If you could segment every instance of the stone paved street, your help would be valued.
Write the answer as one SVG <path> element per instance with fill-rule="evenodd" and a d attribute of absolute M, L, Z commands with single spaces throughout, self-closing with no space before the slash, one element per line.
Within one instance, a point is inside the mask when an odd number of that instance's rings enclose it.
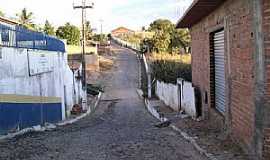
<path fill-rule="evenodd" d="M 94 114 L 85 118 L 74 124 L 67 126 L 58 128 L 52 131 L 41 133 L 30 133 L 13 139 L 0 142 L 0 160 L 93 160 L 117 160 L 121 159 L 152 160 L 206 160 L 206 158 L 196 151 L 191 145 L 175 132 L 169 128 L 160 129 L 153 127 L 158 121 L 149 114 L 146 110 L 143 102 L 136 93 L 136 89 L 138 85 L 138 62 L 134 53 L 125 49 L 118 49 L 116 53 L 116 67 L 104 77 L 105 93 L 103 96 L 98 108 Z"/>

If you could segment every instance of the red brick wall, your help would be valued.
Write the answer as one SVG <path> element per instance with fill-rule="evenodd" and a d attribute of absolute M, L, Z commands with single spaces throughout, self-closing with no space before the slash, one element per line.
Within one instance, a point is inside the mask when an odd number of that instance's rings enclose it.
<path fill-rule="evenodd" d="M 229 39 L 229 47 L 225 49 L 226 51 L 226 72 L 227 86 L 231 85 L 231 90 L 225 93 L 232 96 L 228 97 L 230 99 L 231 117 L 231 127 L 232 135 L 244 146 L 248 149 L 251 149 L 251 145 L 254 131 L 254 94 L 253 96 L 254 80 L 253 48 L 252 11 L 251 12 L 252 7 L 248 0 L 228 0 L 219 8 L 199 23 L 192 27 L 191 31 L 192 37 L 192 70 L 193 82 L 195 86 L 199 87 L 203 94 L 207 90 L 210 99 L 210 73 L 209 35 L 218 26 L 224 26 L 224 17 L 227 17 L 228 28 L 226 28 L 225 33 L 229 31 L 229 37 L 225 34 L 225 44 Z M 209 103 L 204 110 L 211 111 Z M 231 73 L 229 73 L 229 65 L 231 69 Z"/>
<path fill-rule="evenodd" d="M 270 107 L 270 1 L 268 0 L 262 0 L 263 2 L 263 30 L 264 36 L 265 42 L 264 40 L 265 52 L 265 56 L 266 62 L 265 60 L 266 70 L 266 92 L 266 101 L 268 101 L 268 107 Z M 265 130 L 264 131 L 265 135 L 264 133 L 264 158 L 266 159 L 270 159 L 270 122 L 269 122 L 268 123 Z M 270 120 L 270 118 L 266 119 L 269 121 Z M 269 114 L 268 116 L 270 116 Z"/>

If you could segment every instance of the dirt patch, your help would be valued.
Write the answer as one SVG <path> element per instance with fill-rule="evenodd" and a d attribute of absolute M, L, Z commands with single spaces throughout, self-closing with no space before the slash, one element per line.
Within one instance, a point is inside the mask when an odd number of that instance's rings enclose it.
<path fill-rule="evenodd" d="M 100 56 L 99 64 L 100 68 L 100 71 L 106 71 L 111 70 L 114 65 L 114 62 L 112 58 L 104 57 L 105 56 Z"/>
<path fill-rule="evenodd" d="M 99 70 L 91 71 L 92 72 L 87 72 L 87 82 L 93 84 L 103 84 L 107 80 L 109 75 L 111 75 L 112 70 L 114 69 L 116 64 L 115 63 L 115 56 L 110 55 L 106 54 L 107 55 L 100 55 L 99 58 Z"/>
<path fill-rule="evenodd" d="M 192 137 L 196 137 L 196 142 L 210 153 L 214 154 L 219 160 L 225 160 L 229 159 L 240 160 L 250 160 L 250 157 L 243 152 L 238 144 L 234 142 L 230 136 L 226 136 L 224 132 L 216 122 L 202 121 L 199 122 L 194 120 L 190 118 L 185 118 L 187 119 L 181 119 L 174 123 L 175 125 L 183 131 L 187 133 Z"/>

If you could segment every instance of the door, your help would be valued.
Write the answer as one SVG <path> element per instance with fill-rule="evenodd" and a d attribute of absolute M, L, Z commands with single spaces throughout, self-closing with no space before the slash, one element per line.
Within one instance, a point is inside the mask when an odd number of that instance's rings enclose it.
<path fill-rule="evenodd" d="M 225 54 L 224 43 L 224 30 L 214 33 L 214 64 L 215 72 L 214 70 L 215 78 L 215 106 L 217 110 L 223 114 L 225 114 L 226 108 L 226 95 L 225 88 L 226 90 L 225 83 L 225 59 L 224 52 Z"/>

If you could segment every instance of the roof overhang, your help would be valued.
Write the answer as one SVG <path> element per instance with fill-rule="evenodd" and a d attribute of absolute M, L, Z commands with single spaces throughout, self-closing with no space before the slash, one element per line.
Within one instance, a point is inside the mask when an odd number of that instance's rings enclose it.
<path fill-rule="evenodd" d="M 13 20 L 8 19 L 4 17 L 1 17 L 0 15 L 0 22 L 1 22 L 11 25 L 18 25 L 19 23 Z"/>
<path fill-rule="evenodd" d="M 203 18 L 207 16 L 216 9 L 224 2 L 227 0 L 194 0 L 194 1 L 187 11 L 186 11 L 184 15 L 177 23 L 176 27 L 179 28 L 190 28 L 195 24 L 202 20 Z"/>

